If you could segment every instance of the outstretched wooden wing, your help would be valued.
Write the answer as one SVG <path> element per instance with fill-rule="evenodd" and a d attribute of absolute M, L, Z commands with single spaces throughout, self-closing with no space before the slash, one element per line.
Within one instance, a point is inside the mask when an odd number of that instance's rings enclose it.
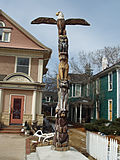
<path fill-rule="evenodd" d="M 90 25 L 86 20 L 82 19 L 67 19 L 65 22 L 66 25 L 85 25 L 90 26 Z"/>
<path fill-rule="evenodd" d="M 36 19 L 31 22 L 31 24 L 57 24 L 56 20 L 53 18 L 44 17 L 40 17 Z"/>

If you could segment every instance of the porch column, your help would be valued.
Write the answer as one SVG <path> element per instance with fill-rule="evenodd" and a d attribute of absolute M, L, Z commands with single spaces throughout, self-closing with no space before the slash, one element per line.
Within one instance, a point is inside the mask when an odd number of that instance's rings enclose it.
<path fill-rule="evenodd" d="M 39 99 L 38 112 L 38 113 L 36 114 L 41 115 L 42 109 L 42 92 L 39 92 L 38 101 Z"/>
<path fill-rule="evenodd" d="M 99 113 L 98 106 L 99 108 L 98 104 L 98 101 L 96 101 L 96 118 L 98 121 L 99 117 Z"/>
<path fill-rule="evenodd" d="M 75 108 L 75 123 L 77 123 L 77 105 Z"/>
<path fill-rule="evenodd" d="M 0 115 L 2 113 L 3 101 L 3 91 L 4 90 L 0 89 Z"/>
<path fill-rule="evenodd" d="M 36 100 L 37 92 L 35 91 L 33 91 L 33 95 L 32 104 L 32 120 L 33 122 L 36 118 Z"/>
<path fill-rule="evenodd" d="M 38 70 L 38 82 L 42 83 L 43 73 L 43 59 L 39 59 Z"/>
<path fill-rule="evenodd" d="M 80 123 L 82 123 L 82 104 L 80 104 Z"/>
<path fill-rule="evenodd" d="M 51 115 L 52 117 L 53 110 L 52 106 L 51 109 Z"/>

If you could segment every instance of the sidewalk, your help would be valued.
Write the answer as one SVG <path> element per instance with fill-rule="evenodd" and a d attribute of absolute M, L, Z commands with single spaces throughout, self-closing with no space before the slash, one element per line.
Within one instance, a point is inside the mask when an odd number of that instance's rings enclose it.
<path fill-rule="evenodd" d="M 0 134 L 0 160 L 24 160 L 25 154 L 25 141 L 26 137 L 23 137 L 19 135 L 13 134 Z"/>
<path fill-rule="evenodd" d="M 38 147 L 36 148 L 36 152 L 31 154 L 27 156 L 27 160 L 48 160 L 46 159 L 51 160 L 57 160 L 55 159 L 60 160 L 87 160 L 89 159 L 82 154 L 73 148 L 71 146 L 70 150 L 66 151 L 56 151 L 51 148 L 51 146 L 45 146 L 43 147 Z"/>

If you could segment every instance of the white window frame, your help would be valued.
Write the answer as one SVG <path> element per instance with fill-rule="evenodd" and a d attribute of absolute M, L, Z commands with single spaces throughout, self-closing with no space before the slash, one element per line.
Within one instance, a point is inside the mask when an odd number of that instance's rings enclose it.
<path fill-rule="evenodd" d="M 88 98 L 90 91 L 89 93 L 90 88 L 90 84 L 88 83 L 86 86 L 86 95 Z"/>
<path fill-rule="evenodd" d="M 111 71 L 108 75 L 108 91 L 112 91 L 113 89 L 113 73 Z M 110 74 L 111 76 L 111 82 L 110 79 Z M 112 88 L 109 87 L 112 85 Z"/>
<path fill-rule="evenodd" d="M 3 28 L 2 36 L 2 40 L 0 42 L 10 42 L 11 33 L 11 29 Z M 6 41 L 5 38 L 5 33 L 8 33 L 8 39 Z M 5 27 L 5 23 L 1 21 L 0 22 L 3 26 L 4 27 Z"/>
<path fill-rule="evenodd" d="M 20 56 L 16 56 L 15 65 L 15 71 L 13 72 L 18 73 L 17 70 L 17 59 L 20 58 L 28 58 L 29 60 L 29 65 L 28 76 L 30 76 L 31 66 L 31 57 Z M 22 73 L 23 73 L 23 72 L 22 71 Z M 24 74 L 25 74 L 25 73 L 24 72 Z"/>
<path fill-rule="evenodd" d="M 52 97 L 46 96 L 46 101 L 46 102 L 50 102 L 51 98 Z M 49 99 L 48 101 L 47 99 L 48 97 Z"/>
<path fill-rule="evenodd" d="M 81 84 L 76 84 L 75 85 L 75 96 L 77 97 L 81 97 Z M 77 90 L 77 86 L 79 85 L 79 89 L 80 91 L 78 96 L 76 92 Z"/>
<path fill-rule="evenodd" d="M 113 115 L 111 120 L 110 118 L 110 101 L 112 104 L 112 116 L 113 114 L 113 101 L 114 100 L 110 99 L 108 101 L 108 120 L 112 121 L 113 117 Z"/>
<path fill-rule="evenodd" d="M 2 21 L 0 21 L 0 22 L 3 26 L 4 27 L 5 27 L 5 23 Z"/>
<path fill-rule="evenodd" d="M 10 42 L 11 33 L 11 29 L 4 29 L 3 32 L 3 38 L 2 42 Z M 5 33 L 8 33 L 8 39 L 6 41 L 5 38 Z"/>
<path fill-rule="evenodd" d="M 72 97 L 73 97 L 74 85 L 72 83 Z"/>
<path fill-rule="evenodd" d="M 96 94 L 99 94 L 100 92 L 100 84 L 99 77 L 96 81 Z"/>

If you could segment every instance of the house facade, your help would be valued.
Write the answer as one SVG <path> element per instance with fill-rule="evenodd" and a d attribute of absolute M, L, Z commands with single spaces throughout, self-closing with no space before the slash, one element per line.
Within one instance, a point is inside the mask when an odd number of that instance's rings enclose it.
<path fill-rule="evenodd" d="M 45 91 L 43 92 L 42 105 L 42 113 L 47 117 L 54 117 L 55 115 L 55 111 L 58 101 L 58 93 L 57 92 L 49 91 Z"/>
<path fill-rule="evenodd" d="M 111 121 L 115 119 L 120 117 L 120 62 L 119 62 L 109 67 L 105 67 L 102 71 L 97 74 L 93 76 L 87 77 L 83 74 L 70 74 L 70 81 L 69 100 L 69 120 L 76 123 L 89 122 L 92 120 L 99 119 L 103 118 Z"/>
<path fill-rule="evenodd" d="M 26 121 L 31 121 L 37 120 L 39 124 L 43 124 L 43 116 L 41 112 L 42 108 L 42 92 L 45 85 L 43 82 L 43 76 L 47 71 L 46 66 L 51 55 L 52 51 L 41 43 L 34 37 L 7 15 L 0 9 L 0 120 L 4 125 L 17 124 L 21 124 Z"/>
<path fill-rule="evenodd" d="M 120 62 L 112 66 L 105 69 L 99 73 L 92 77 L 93 82 L 96 89 L 95 88 L 94 107 L 94 119 L 104 118 L 109 120 L 111 121 L 115 119 L 120 117 Z"/>
<path fill-rule="evenodd" d="M 90 81 L 90 77 L 88 75 L 84 74 L 69 74 L 70 80 L 69 98 L 68 102 L 69 114 L 69 120 L 72 122 L 77 123 L 81 123 L 90 122 L 93 110 L 93 102 L 90 96 L 90 92 L 89 87 L 90 86 L 88 82 Z M 87 78 L 87 82 L 86 80 Z"/>

